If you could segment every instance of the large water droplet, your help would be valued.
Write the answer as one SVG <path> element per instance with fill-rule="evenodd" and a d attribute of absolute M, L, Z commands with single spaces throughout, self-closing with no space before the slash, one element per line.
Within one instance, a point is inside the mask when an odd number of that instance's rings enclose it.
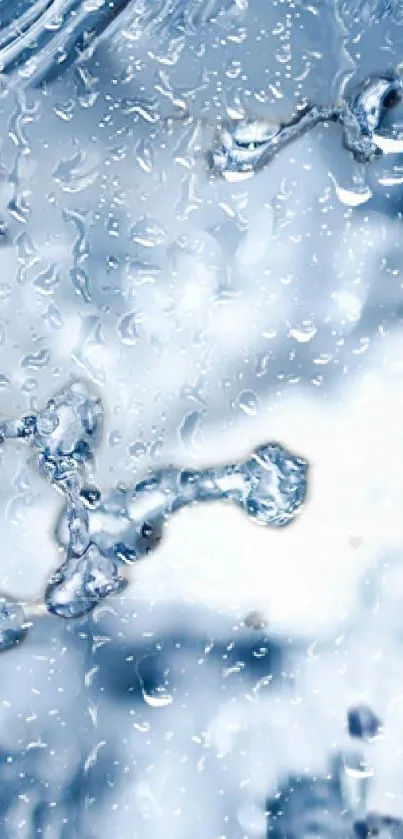
<path fill-rule="evenodd" d="M 290 523 L 306 498 L 307 476 L 308 465 L 305 460 L 290 453 L 278 444 L 268 444 L 257 449 L 250 458 L 238 467 L 238 471 L 244 481 L 244 488 L 241 493 L 235 494 L 234 499 L 243 506 L 247 513 L 260 524 L 276 526 L 283 526 Z"/>

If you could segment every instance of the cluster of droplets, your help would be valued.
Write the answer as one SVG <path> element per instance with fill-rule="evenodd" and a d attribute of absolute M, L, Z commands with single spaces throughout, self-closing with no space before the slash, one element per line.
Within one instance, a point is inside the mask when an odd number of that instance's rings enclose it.
<path fill-rule="evenodd" d="M 265 120 L 238 119 L 227 122 L 220 128 L 214 148 L 207 153 L 207 161 L 211 173 L 231 181 L 250 177 L 262 169 L 287 145 L 320 123 L 337 122 L 342 126 L 344 147 L 350 152 L 358 163 L 370 163 L 382 155 L 383 140 L 396 141 L 398 149 L 402 134 L 391 132 L 389 139 L 383 130 L 385 118 L 388 112 L 400 102 L 403 91 L 403 79 L 399 73 L 386 72 L 376 76 L 372 76 L 351 87 L 340 104 L 333 107 L 307 106 L 290 120 L 276 125 Z"/>
<path fill-rule="evenodd" d="M 260 446 L 243 462 L 209 469 L 191 470 L 169 467 L 156 472 L 130 489 L 117 488 L 103 497 L 100 491 L 91 481 L 95 449 L 101 439 L 103 415 L 101 402 L 82 381 L 74 381 L 46 403 L 45 410 L 15 420 L 5 419 L 0 424 L 0 440 L 25 439 L 35 452 L 34 462 L 41 473 L 65 498 L 65 505 L 56 527 L 56 538 L 65 551 L 65 560 L 47 584 L 43 606 L 45 611 L 67 618 L 79 617 L 90 611 L 106 596 L 121 592 L 128 582 L 121 572 L 123 567 L 145 556 L 160 541 L 164 523 L 178 510 L 197 501 L 231 500 L 243 509 L 252 519 L 261 524 L 282 527 L 290 523 L 303 503 L 306 493 L 308 464 L 305 460 L 292 454 L 276 443 Z M 22 641 L 29 623 L 21 605 L 4 597 L 0 602 L 0 651 Z"/>

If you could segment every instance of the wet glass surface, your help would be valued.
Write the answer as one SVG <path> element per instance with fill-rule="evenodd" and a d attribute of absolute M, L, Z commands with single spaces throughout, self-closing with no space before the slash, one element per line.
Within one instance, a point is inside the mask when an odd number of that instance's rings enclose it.
<path fill-rule="evenodd" d="M 403 834 L 402 681 L 402 356 L 403 14 L 400 0 L 274 0 L 114 0 L 0 0 L 0 448 L 1 480 L 0 683 L 0 837 L 6 839 L 160 839 L 258 839 L 397 838 Z"/>

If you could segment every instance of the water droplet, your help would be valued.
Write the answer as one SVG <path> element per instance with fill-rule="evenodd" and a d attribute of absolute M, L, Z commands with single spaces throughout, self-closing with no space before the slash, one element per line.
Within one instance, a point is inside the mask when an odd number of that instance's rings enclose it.
<path fill-rule="evenodd" d="M 152 146 L 143 139 L 141 139 L 137 145 L 136 150 L 136 158 L 141 168 L 148 174 L 152 172 L 154 164 L 154 156 Z"/>
<path fill-rule="evenodd" d="M 48 350 L 43 349 L 35 353 L 28 354 L 23 357 L 21 361 L 21 367 L 35 371 L 45 367 L 49 362 L 50 358 L 50 354 Z"/>
<path fill-rule="evenodd" d="M 134 346 L 137 342 L 139 338 L 139 332 L 138 327 L 140 320 L 138 313 L 133 311 L 128 313 L 123 316 L 118 323 L 117 328 L 118 335 L 123 344 L 130 346 Z"/>
<path fill-rule="evenodd" d="M 257 630 L 261 630 L 268 626 L 268 621 L 261 611 L 254 610 L 247 614 L 244 620 L 245 626 Z"/>
<path fill-rule="evenodd" d="M 72 284 L 75 289 L 81 296 L 85 302 L 90 303 L 91 301 L 91 297 L 90 280 L 88 275 L 82 268 L 76 267 L 70 271 L 70 276 Z"/>
<path fill-rule="evenodd" d="M 165 707 L 169 705 L 173 702 L 173 698 L 171 695 L 164 692 L 163 689 L 159 693 L 158 689 L 153 693 L 147 693 L 144 688 L 142 690 L 143 698 L 147 704 L 151 707 L 158 708 Z"/>
<path fill-rule="evenodd" d="M 166 707 L 173 703 L 173 697 L 167 689 L 166 674 L 164 670 L 160 655 L 147 655 L 138 662 L 137 671 L 144 700 L 150 707 L 157 708 L 161 708 Z"/>
<path fill-rule="evenodd" d="M 201 443 L 201 426 L 204 414 L 204 411 L 190 411 L 184 418 L 180 424 L 178 431 L 180 440 L 185 448 L 190 449 L 200 447 Z"/>
<path fill-rule="evenodd" d="M 240 495 L 236 493 L 234 498 L 257 523 L 276 526 L 285 526 L 292 520 L 304 501 L 306 493 L 308 464 L 305 460 L 290 453 L 278 444 L 268 444 L 257 449 L 250 458 L 238 467 L 238 471 L 244 482 L 244 488 Z"/>
<path fill-rule="evenodd" d="M 359 705 L 349 709 L 347 716 L 348 730 L 351 737 L 367 740 L 373 739 L 378 733 L 381 723 L 369 706 L 365 705 Z"/>
<path fill-rule="evenodd" d="M 253 391 L 245 389 L 239 393 L 237 398 L 236 403 L 242 412 L 248 416 L 252 416 L 256 415 L 258 407 L 258 403 L 256 395 Z"/>
<path fill-rule="evenodd" d="M 156 220 L 148 218 L 141 219 L 133 225 L 130 231 L 131 238 L 136 244 L 146 248 L 153 248 L 161 245 L 165 240 L 167 234 L 165 228 Z"/>
<path fill-rule="evenodd" d="M 18 603 L 7 597 L 2 596 L 0 599 L 0 652 L 13 648 L 25 639 L 29 626 L 23 607 Z"/>
<path fill-rule="evenodd" d="M 105 372 L 99 363 L 99 350 L 106 343 L 103 334 L 102 321 L 100 317 L 96 315 L 89 315 L 81 318 L 81 325 L 79 338 L 76 346 L 73 350 L 72 355 L 73 360 L 89 374 L 94 382 L 103 384 L 105 378 Z"/>
<path fill-rule="evenodd" d="M 299 323 L 294 325 L 290 325 L 289 330 L 289 336 L 291 337 L 299 343 L 307 343 L 313 339 L 317 333 L 317 329 L 313 321 L 309 318 L 303 318 Z"/>

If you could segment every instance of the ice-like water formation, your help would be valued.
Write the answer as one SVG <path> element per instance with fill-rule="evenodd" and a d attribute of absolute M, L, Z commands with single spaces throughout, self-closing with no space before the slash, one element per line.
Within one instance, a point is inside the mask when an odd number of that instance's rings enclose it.
<path fill-rule="evenodd" d="M 340 113 L 338 109 L 326 108 L 315 106 L 307 106 L 301 114 L 297 114 L 290 122 L 274 125 L 262 120 L 234 120 L 223 127 L 219 133 L 217 147 L 208 153 L 207 161 L 212 174 L 219 175 L 230 181 L 249 177 L 264 168 L 277 153 L 281 151 L 284 147 L 301 136 L 320 123 L 339 119 Z"/>
<path fill-rule="evenodd" d="M 218 133 L 217 144 L 206 156 L 211 173 L 232 181 L 247 178 L 260 171 L 286 146 L 321 123 L 339 122 L 343 129 L 343 142 L 346 149 L 351 152 L 356 162 L 371 163 L 383 154 L 381 136 L 385 115 L 401 101 L 403 90 L 403 82 L 400 74 L 388 72 L 358 81 L 344 97 L 340 105 L 326 107 L 313 105 L 307 107 L 288 122 L 280 123 L 276 125 L 264 120 L 240 119 L 225 123 Z M 395 139 L 402 140 L 400 133 Z"/>
<path fill-rule="evenodd" d="M 188 505 L 203 501 L 234 500 L 253 519 L 262 524 L 280 527 L 289 524 L 303 504 L 306 494 L 308 465 L 305 460 L 290 453 L 277 443 L 260 446 L 247 460 L 239 464 L 204 470 L 163 469 L 139 483 L 131 490 L 117 490 L 104 500 L 96 487 L 86 486 L 86 464 L 93 459 L 94 449 L 100 440 L 103 413 L 100 401 L 83 381 L 73 381 L 47 402 L 44 410 L 17 420 L 2 420 L 2 439 L 27 439 L 39 453 L 37 460 L 40 470 L 57 490 L 63 492 L 67 499 L 66 510 L 57 526 L 60 542 L 66 550 L 66 560 L 49 582 L 45 594 L 45 602 L 49 611 L 62 617 L 78 617 L 90 611 L 108 595 L 122 591 L 127 581 L 119 575 L 118 563 L 131 563 L 150 551 L 159 540 L 164 523 L 177 511 Z M 9 632 L 7 637 L 19 642 L 22 638 Z"/>
<path fill-rule="evenodd" d="M 71 552 L 65 562 L 48 583 L 45 593 L 45 600 L 48 610 L 52 613 L 62 617 L 69 618 L 79 617 L 89 612 L 104 598 L 111 594 L 115 594 L 122 591 L 127 583 L 119 574 L 116 564 L 106 557 L 102 555 L 95 544 L 91 543 L 81 554 Z"/>
<path fill-rule="evenodd" d="M 403 81 L 400 76 L 392 73 L 387 73 L 372 77 L 359 84 L 349 93 L 341 117 L 344 130 L 344 144 L 358 162 L 370 162 L 381 156 L 382 152 L 377 135 L 381 130 L 386 113 L 397 105 L 401 100 L 403 92 Z"/>

